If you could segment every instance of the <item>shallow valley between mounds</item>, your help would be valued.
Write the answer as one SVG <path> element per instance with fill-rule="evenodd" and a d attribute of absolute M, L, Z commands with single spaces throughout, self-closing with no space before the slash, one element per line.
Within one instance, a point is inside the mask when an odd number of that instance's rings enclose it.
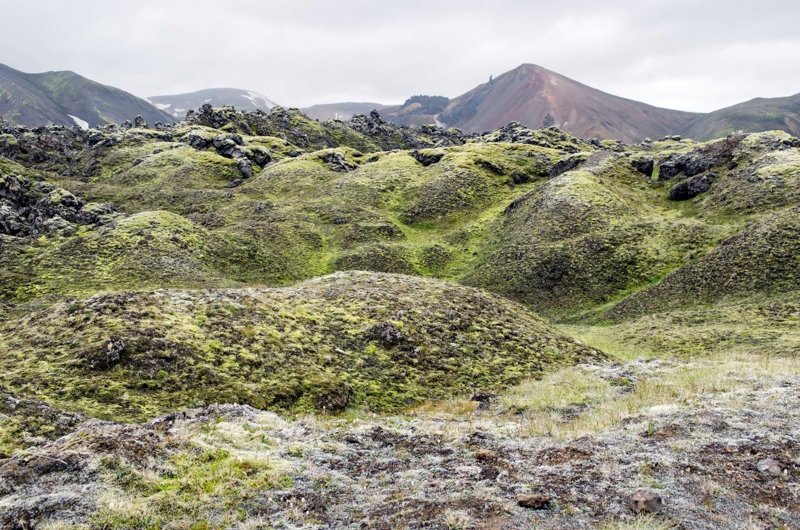
<path fill-rule="evenodd" d="M 429 126 L 413 129 L 388 123 L 376 114 L 320 123 L 294 109 L 248 112 L 204 107 L 177 124 L 149 128 L 143 120 L 92 129 L 0 127 L 0 526 L 15 528 L 786 528 L 800 526 L 800 425 L 796 412 L 800 389 L 800 140 L 782 132 L 739 134 L 705 144 L 672 136 L 635 145 L 576 138 L 555 128 L 532 130 L 515 123 L 482 135 Z"/>

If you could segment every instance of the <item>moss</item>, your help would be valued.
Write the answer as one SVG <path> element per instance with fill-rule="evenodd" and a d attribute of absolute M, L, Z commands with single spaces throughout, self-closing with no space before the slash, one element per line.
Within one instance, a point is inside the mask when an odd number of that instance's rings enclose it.
<path fill-rule="evenodd" d="M 20 392 L 64 403 L 93 416 L 138 419 L 203 402 L 239 402 L 262 408 L 339 411 L 349 406 L 378 411 L 402 408 L 420 400 L 467 394 L 477 388 L 499 389 L 561 363 L 573 363 L 586 358 L 603 358 L 601 353 L 584 347 L 555 331 L 523 307 L 473 289 L 442 282 L 374 273 L 348 273 L 329 276 L 285 289 L 210 291 L 163 291 L 100 295 L 78 302 L 60 304 L 3 325 L 0 335 L 0 348 L 9 353 L 0 360 L 3 367 L 1 382 Z M 388 344 L 375 339 L 371 329 L 379 322 L 395 322 L 403 338 Z M 124 345 L 118 361 L 106 357 L 110 338 Z"/>
<path fill-rule="evenodd" d="M 231 280 L 215 277 L 206 263 L 211 260 L 210 238 L 207 232 L 179 216 L 166 212 L 148 212 L 120 219 L 114 225 L 93 229 L 81 229 L 75 237 L 44 236 L 9 262 L 9 271 L 18 273 L 24 279 L 15 286 L 5 285 L 7 297 L 17 300 L 27 300 L 50 293 L 85 296 L 98 291 L 121 290 L 174 285 L 194 286 L 231 285 Z"/>
<path fill-rule="evenodd" d="M 377 244 L 361 246 L 355 251 L 338 256 L 335 261 L 335 270 L 359 270 L 411 274 L 419 273 L 413 259 L 413 251 L 407 247 L 400 245 Z"/>
<path fill-rule="evenodd" d="M 698 199 L 703 212 L 717 212 L 742 215 L 772 211 L 796 204 L 800 201 L 800 154 L 796 150 L 770 151 L 766 154 L 752 153 L 744 149 L 738 156 L 753 157 L 752 162 L 745 162 L 740 166 L 721 175 L 708 192 Z"/>
<path fill-rule="evenodd" d="M 797 279 L 800 273 L 800 207 L 794 207 L 756 223 L 752 223 L 735 236 L 722 241 L 720 245 L 701 258 L 691 262 L 667 276 L 657 284 L 632 295 L 621 302 L 608 313 L 611 318 L 619 319 L 667 310 L 711 303 L 725 298 L 736 297 L 742 298 L 756 294 L 776 295 L 798 289 Z"/>

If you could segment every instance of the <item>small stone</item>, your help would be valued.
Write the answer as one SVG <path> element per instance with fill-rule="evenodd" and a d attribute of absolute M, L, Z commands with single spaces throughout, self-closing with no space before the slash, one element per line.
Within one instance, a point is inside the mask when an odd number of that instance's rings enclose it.
<path fill-rule="evenodd" d="M 757 468 L 759 472 L 775 476 L 779 476 L 782 472 L 784 467 L 782 463 L 777 460 L 773 458 L 769 458 L 762 460 L 757 463 Z"/>
<path fill-rule="evenodd" d="M 497 453 L 493 451 L 485 449 L 482 449 L 475 452 L 475 459 L 482 461 L 486 461 L 493 460 L 497 458 Z"/>
<path fill-rule="evenodd" d="M 460 475 L 465 476 L 476 476 L 481 474 L 482 468 L 478 466 L 459 466 L 455 468 L 455 472 Z"/>
<path fill-rule="evenodd" d="M 544 494 L 521 494 L 516 497 L 518 505 L 521 507 L 539 510 L 548 508 L 551 501 L 551 497 Z"/>
<path fill-rule="evenodd" d="M 124 350 L 124 344 L 120 338 L 116 337 L 111 337 L 106 343 L 105 351 L 106 350 L 105 366 L 110 367 L 116 364 L 120 360 L 122 351 Z"/>
<path fill-rule="evenodd" d="M 377 340 L 385 345 L 385 346 L 390 347 L 398 344 L 404 340 L 401 330 L 395 325 L 393 323 L 382 321 L 377 324 L 370 329 L 370 335 L 372 339 Z"/>
<path fill-rule="evenodd" d="M 636 513 L 641 513 L 645 512 L 650 513 L 656 513 L 662 510 L 664 506 L 663 501 L 661 497 L 652 493 L 640 489 L 628 499 L 629 508 Z"/>
<path fill-rule="evenodd" d="M 498 397 L 496 393 L 484 390 L 480 390 L 471 395 L 470 401 L 478 402 L 483 403 L 488 403 L 492 401 Z"/>

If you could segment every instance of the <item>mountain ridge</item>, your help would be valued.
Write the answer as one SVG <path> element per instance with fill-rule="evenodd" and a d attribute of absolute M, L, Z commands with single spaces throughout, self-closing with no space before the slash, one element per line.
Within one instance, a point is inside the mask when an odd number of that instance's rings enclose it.
<path fill-rule="evenodd" d="M 234 88 L 211 88 L 188 93 L 169 95 L 151 96 L 147 98 L 149 102 L 161 110 L 169 112 L 175 118 L 182 118 L 188 110 L 197 110 L 205 104 L 210 104 L 216 108 L 232 105 L 241 110 L 248 111 L 262 110 L 267 111 L 275 107 L 276 103 L 263 94 L 254 91 Z"/>
<path fill-rule="evenodd" d="M 791 96 L 771 98 L 756 98 L 711 112 L 704 115 L 676 131 L 679 134 L 702 141 L 717 139 L 740 130 L 744 132 L 760 132 L 766 130 L 780 130 L 795 135 L 800 135 L 800 93 Z"/>
<path fill-rule="evenodd" d="M 514 120 L 534 129 L 556 126 L 581 138 L 613 139 L 628 142 L 637 142 L 649 137 L 662 138 L 701 115 L 693 113 L 657 107 L 603 92 L 534 64 L 526 63 L 495 78 L 451 100 L 440 113 L 424 117 L 428 122 L 447 127 L 456 127 L 467 132 L 480 132 L 497 129 Z M 409 106 L 387 110 L 387 118 L 409 123 Z"/>
<path fill-rule="evenodd" d="M 144 100 L 122 90 L 93 81 L 71 71 L 54 71 L 35 74 L 28 74 L 0 64 L 0 116 L 13 124 L 31 126 L 53 125 L 72 126 L 76 125 L 92 127 L 131 120 L 140 115 L 148 122 L 170 123 L 174 121 L 170 115 L 160 111 Z"/>
<path fill-rule="evenodd" d="M 322 121 L 329 119 L 344 120 L 376 110 L 393 123 L 417 127 L 433 124 L 446 128 L 453 127 L 472 133 L 501 128 L 512 121 L 533 128 L 557 127 L 582 139 L 616 140 L 631 143 L 673 135 L 679 135 L 703 141 L 724 137 L 737 131 L 752 132 L 779 130 L 795 135 L 800 134 L 800 94 L 776 98 L 757 98 L 705 114 L 663 108 L 606 93 L 535 64 L 525 63 L 452 99 L 441 96 L 413 96 L 401 105 L 358 102 L 320 104 L 302 109 L 310 118 Z M 230 105 L 245 111 L 268 111 L 277 106 L 269 97 L 257 92 L 233 88 L 212 88 L 189 93 L 139 98 L 122 90 L 95 82 L 69 70 L 28 74 L 0 64 L 0 116 L 15 125 L 37 126 L 52 125 L 91 127 L 130 120 L 141 114 L 147 122 L 171 123 L 182 118 L 186 112 L 208 105 L 217 108 Z"/>

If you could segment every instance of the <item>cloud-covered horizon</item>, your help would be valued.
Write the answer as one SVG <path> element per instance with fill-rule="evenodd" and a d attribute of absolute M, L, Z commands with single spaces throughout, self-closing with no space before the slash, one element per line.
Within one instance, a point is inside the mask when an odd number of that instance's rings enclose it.
<path fill-rule="evenodd" d="M 399 103 L 414 94 L 457 96 L 523 63 L 534 63 L 608 93 L 664 107 L 703 113 L 754 98 L 786 96 L 800 93 L 800 31 L 800 2 L 783 0 L 762 4 L 738 0 L 676 0 L 654 3 L 622 0 L 609 2 L 496 0 L 492 2 L 461 1 L 285 0 L 227 2 L 200 0 L 141 0 L 130 2 L 27 0 L 1 0 L 0 62 L 29 73 L 68 69 L 102 83 L 121 88 L 141 97 L 189 92 L 206 88 L 233 87 L 261 92 L 282 105 L 303 107 L 315 104 L 348 101 Z"/>

